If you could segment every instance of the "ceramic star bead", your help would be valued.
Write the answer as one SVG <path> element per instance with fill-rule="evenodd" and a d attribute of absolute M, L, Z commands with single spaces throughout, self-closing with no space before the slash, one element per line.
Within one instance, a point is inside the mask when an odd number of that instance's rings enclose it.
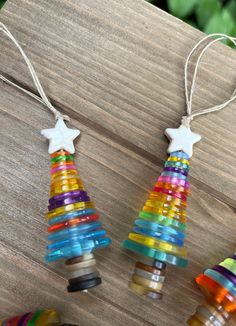
<path fill-rule="evenodd" d="M 41 133 L 45 138 L 49 139 L 49 147 L 48 152 L 51 154 L 61 149 L 63 149 L 73 154 L 75 151 L 73 141 L 80 133 L 80 131 L 76 129 L 69 129 L 62 118 L 59 118 L 56 123 L 55 127 L 50 129 L 45 129 L 41 131 Z"/>
<path fill-rule="evenodd" d="M 197 134 L 192 132 L 190 128 L 185 126 L 186 125 L 182 125 L 178 128 L 174 129 L 169 128 L 165 130 L 166 137 L 167 136 L 170 140 L 170 144 L 167 151 L 169 153 L 181 150 L 186 153 L 189 157 L 191 157 L 193 153 L 193 145 L 199 141 L 201 140 L 201 136 Z"/>

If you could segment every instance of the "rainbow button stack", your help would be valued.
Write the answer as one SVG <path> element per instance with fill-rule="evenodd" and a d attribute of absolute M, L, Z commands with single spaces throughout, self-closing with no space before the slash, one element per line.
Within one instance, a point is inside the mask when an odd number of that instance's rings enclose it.
<path fill-rule="evenodd" d="M 205 325 L 219 325 L 217 326 L 225 325 L 227 322 L 236 311 L 236 253 L 231 257 L 226 259 L 218 265 L 216 265 L 210 269 L 208 269 L 202 274 L 197 277 L 196 281 L 202 291 L 205 295 L 207 299 L 205 303 L 198 308 L 196 314 L 189 319 L 188 324 L 192 326 Z"/>
<path fill-rule="evenodd" d="M 160 293 L 164 279 L 164 274 L 165 264 L 167 263 L 181 267 L 186 267 L 187 263 L 186 257 L 186 250 L 184 246 L 186 224 L 186 215 L 187 197 L 189 193 L 189 183 L 188 179 L 189 165 L 188 155 L 181 151 L 170 153 L 169 159 L 165 162 L 164 170 L 158 178 L 154 188 L 135 222 L 132 232 L 129 234 L 128 239 L 123 242 L 123 247 L 152 259 L 143 265 L 149 265 L 145 270 L 140 267 L 135 269 L 130 286 L 136 292 L 160 299 L 160 295 L 153 294 L 153 288 L 156 292 Z"/>
<path fill-rule="evenodd" d="M 33 313 L 27 313 L 23 315 L 13 317 L 8 319 L 0 320 L 0 326 L 57 326 L 61 325 L 61 324 L 59 316 L 55 310 L 39 310 Z"/>
<path fill-rule="evenodd" d="M 47 217 L 49 225 L 48 230 L 50 234 L 47 239 L 51 242 L 47 247 L 48 252 L 45 258 L 46 262 L 52 262 L 61 259 L 66 259 L 66 269 L 73 270 L 71 285 L 67 290 L 72 291 L 83 290 L 101 283 L 98 273 L 95 269 L 94 259 L 92 253 L 96 249 L 104 247 L 110 244 L 110 240 L 106 235 L 106 231 L 101 228 L 102 226 L 93 204 L 90 199 L 79 177 L 78 172 L 74 163 L 74 156 L 67 151 L 61 150 L 51 155 L 51 189 Z M 88 286 L 85 285 L 81 288 L 75 286 L 75 283 L 81 283 L 85 282 Z M 76 277 L 76 282 L 73 281 Z M 74 271 L 79 270 L 79 272 Z"/>

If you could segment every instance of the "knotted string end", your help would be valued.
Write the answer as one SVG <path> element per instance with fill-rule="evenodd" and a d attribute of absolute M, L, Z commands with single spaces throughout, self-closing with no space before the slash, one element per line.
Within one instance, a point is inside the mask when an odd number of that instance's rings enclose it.
<path fill-rule="evenodd" d="M 188 128 L 190 128 L 191 121 L 193 120 L 193 116 L 191 115 L 185 115 L 187 116 L 183 116 L 181 120 L 181 124 Z"/>

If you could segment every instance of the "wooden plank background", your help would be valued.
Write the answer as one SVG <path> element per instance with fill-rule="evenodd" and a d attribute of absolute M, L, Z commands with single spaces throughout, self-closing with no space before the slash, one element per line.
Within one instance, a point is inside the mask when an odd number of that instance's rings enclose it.
<path fill-rule="evenodd" d="M 167 141 L 163 134 L 164 128 L 177 126 L 185 110 L 183 87 L 183 66 L 189 51 L 203 34 L 142 0 L 49 0 L 9 0 L 0 14 L 0 20 L 6 24 L 21 44 L 35 67 L 48 95 L 57 108 L 72 117 L 72 125 L 83 132 L 76 144 L 77 154 L 76 161 L 82 178 L 101 215 L 101 219 L 113 241 L 111 247 L 96 253 L 99 269 L 103 277 L 103 284 L 87 293 L 67 294 L 65 290 L 66 281 L 59 267 L 45 265 L 43 259 L 46 245 L 47 227 L 44 215 L 47 205 L 49 185 L 49 158 L 46 140 L 39 134 L 41 129 L 53 126 L 54 121 L 47 109 L 11 87 L 1 83 L 0 117 L 0 163 L 1 171 L 0 186 L 1 192 L 0 219 L 0 316 L 8 316 L 39 308 L 54 307 L 60 311 L 65 321 L 87 326 L 100 325 L 139 325 L 182 326 L 203 298 L 193 281 L 196 275 L 234 252 L 236 248 L 236 194 L 235 190 L 236 174 L 235 162 L 236 158 L 236 103 L 232 104 L 224 111 L 197 119 L 192 125 L 194 131 L 202 135 L 203 139 L 195 148 L 194 156 L 191 161 L 191 194 L 188 211 L 189 216 L 187 245 L 190 263 L 187 270 L 168 268 L 164 300 L 160 303 L 151 302 L 136 296 L 128 290 L 127 285 L 135 259 L 134 255 L 121 249 L 120 244 L 126 237 L 154 182 L 161 170 L 166 157 Z M 235 73 L 236 53 L 224 45 L 218 44 L 208 52 L 199 74 L 194 102 L 194 109 L 201 109 L 221 102 L 229 96 L 235 87 Z M 0 53 L 0 72 L 9 76 L 28 89 L 34 89 L 27 69 L 12 44 L 1 34 Z"/>

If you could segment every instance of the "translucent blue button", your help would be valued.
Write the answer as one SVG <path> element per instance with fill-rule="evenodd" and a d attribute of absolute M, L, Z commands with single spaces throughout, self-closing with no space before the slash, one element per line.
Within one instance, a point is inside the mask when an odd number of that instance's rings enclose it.
<path fill-rule="evenodd" d="M 56 217 L 48 220 L 48 224 L 51 225 L 52 225 L 65 221 L 79 217 L 85 215 L 90 215 L 95 213 L 95 210 L 93 209 L 84 209 L 86 210 L 82 210 L 70 212 Z"/>
<path fill-rule="evenodd" d="M 186 259 L 179 257 L 174 255 L 168 254 L 162 251 L 156 249 L 150 248 L 144 245 L 140 244 L 128 239 L 128 240 L 123 241 L 122 246 L 127 249 L 131 250 L 135 252 L 151 258 L 165 262 L 174 265 L 184 268 L 187 266 L 188 262 Z"/>
<path fill-rule="evenodd" d="M 48 240 L 50 241 L 71 236 L 80 234 L 92 231 L 97 229 L 101 227 L 102 226 L 101 222 L 91 222 L 93 223 L 82 224 L 78 226 L 74 227 L 66 228 L 60 231 L 56 232 L 53 233 L 48 236 Z"/>
<path fill-rule="evenodd" d="M 186 236 L 186 234 L 171 227 L 162 225 L 158 223 L 154 222 L 150 222 L 146 220 L 141 219 L 137 219 L 136 221 L 135 219 L 135 225 L 139 226 L 139 227 L 148 229 L 154 231 L 166 233 L 170 234 L 176 237 L 177 238 L 184 239 Z"/>
<path fill-rule="evenodd" d="M 111 242 L 110 238 L 100 238 L 102 239 L 93 240 L 89 240 L 78 243 L 74 245 L 64 247 L 60 249 L 49 252 L 45 257 L 45 259 L 46 263 L 53 262 L 60 259 L 68 259 L 74 257 L 80 256 L 86 254 L 84 253 L 89 253 L 97 249 L 102 248 L 110 244 Z"/>
<path fill-rule="evenodd" d="M 171 152 L 169 155 L 169 156 L 174 157 L 182 158 L 188 160 L 189 158 L 189 157 L 185 152 L 181 151 L 174 151 L 176 152 Z"/>
<path fill-rule="evenodd" d="M 168 242 L 175 245 L 179 246 L 183 246 L 184 242 L 180 239 L 175 238 L 167 234 L 160 232 L 150 230 L 141 228 L 139 227 L 134 227 L 133 230 L 135 232 L 143 235 L 148 236 L 159 239 L 163 241 Z"/>
<path fill-rule="evenodd" d="M 161 176 L 164 176 L 175 177 L 182 180 L 189 181 L 189 179 L 184 175 L 180 173 L 174 172 L 167 172 L 165 171 L 161 173 Z"/>
<path fill-rule="evenodd" d="M 218 272 L 214 270 L 210 269 L 208 269 L 203 273 L 214 280 L 218 283 L 220 284 L 226 289 L 233 295 L 236 296 L 236 286 L 228 279 L 224 276 Z"/>

